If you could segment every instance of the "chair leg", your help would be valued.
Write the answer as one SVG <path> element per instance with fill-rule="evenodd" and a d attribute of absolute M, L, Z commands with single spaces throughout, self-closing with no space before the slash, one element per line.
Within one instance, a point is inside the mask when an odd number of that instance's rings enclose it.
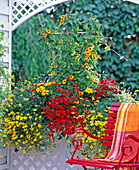
<path fill-rule="evenodd" d="M 82 167 L 85 169 L 83 170 L 87 170 L 87 168 L 86 167 L 82 165 Z"/>

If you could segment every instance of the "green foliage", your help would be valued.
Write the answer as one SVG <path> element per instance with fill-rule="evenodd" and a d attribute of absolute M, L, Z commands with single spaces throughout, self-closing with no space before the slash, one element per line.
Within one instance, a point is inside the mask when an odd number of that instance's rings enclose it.
<path fill-rule="evenodd" d="M 47 49 L 45 49 L 43 45 L 42 46 L 37 35 L 37 31 L 39 30 L 40 26 L 38 17 L 34 16 L 36 17 L 33 17 L 13 32 L 13 41 L 12 60 L 12 69 L 15 76 L 15 80 L 18 82 L 20 80 L 22 81 L 26 79 L 33 80 L 33 77 L 37 77 L 36 76 L 41 74 L 45 74 L 49 67 L 50 61 L 49 63 L 50 58 L 47 57 Z"/>
<path fill-rule="evenodd" d="M 2 117 L 3 117 L 2 107 L 2 103 L 7 95 L 8 95 L 9 89 L 9 74 L 7 73 L 7 69 L 8 69 L 5 65 L 3 61 L 4 56 L 5 58 L 4 52 L 6 52 L 6 47 L 3 42 L 5 38 L 4 37 L 4 32 L 0 32 L 0 77 L 1 81 L 0 86 L 0 114 L 1 120 L 0 118 L 0 123 L 4 122 L 3 121 Z M 0 130 L 0 138 L 2 135 L 3 134 L 1 128 Z M 3 28 L 5 26 L 1 25 L 0 26 L 1 27 Z"/>
<path fill-rule="evenodd" d="M 68 2 L 55 6 L 55 13 L 53 10 L 49 13 L 54 16 L 52 17 L 44 11 L 42 16 L 40 15 L 42 23 L 46 22 L 46 26 L 53 28 L 54 26 L 54 22 L 62 15 L 64 10 L 67 13 L 76 13 L 81 20 L 88 20 L 90 13 L 98 19 L 103 26 L 102 31 L 105 36 L 108 37 L 108 41 L 111 49 L 117 52 L 122 56 L 126 57 L 127 59 L 126 61 L 123 57 L 120 61 L 119 56 L 115 52 L 111 51 L 104 53 L 102 49 L 100 53 L 103 59 L 102 61 L 98 63 L 98 69 L 99 73 L 105 72 L 108 76 L 108 77 L 115 78 L 117 82 L 125 81 L 125 88 L 130 86 L 132 90 L 139 89 L 139 71 L 138 73 L 139 65 L 139 57 L 138 59 L 139 51 L 139 42 L 138 38 L 139 26 L 139 10 L 138 5 L 120 0 L 108 0 L 104 1 L 100 0 L 77 0 L 74 2 Z M 39 28 L 39 21 L 38 16 L 34 16 L 29 20 L 14 31 L 13 38 L 13 69 L 16 76 L 16 80 L 31 79 L 32 75 L 36 76 L 38 74 L 45 74 L 45 72 L 48 68 L 50 58 L 46 57 L 47 50 L 41 46 L 36 35 Z"/>
<path fill-rule="evenodd" d="M 139 38 L 138 40 L 139 32 L 139 5 L 133 3 L 127 2 L 120 0 L 105 0 L 107 1 L 99 0 L 88 0 L 86 1 L 82 0 L 78 0 L 71 4 L 68 2 L 64 4 L 57 6 L 57 10 L 62 12 L 63 7 L 67 11 L 76 12 L 80 19 L 86 20 L 88 17 L 87 13 L 92 13 L 93 16 L 96 16 L 100 23 L 103 25 L 102 30 L 103 34 L 108 38 L 108 43 L 112 50 L 105 53 L 101 49 L 102 62 L 98 62 L 98 72 L 101 73 L 104 71 L 109 77 L 114 78 L 117 82 L 121 82 L 121 81 L 125 82 L 125 87 L 131 87 L 131 90 L 139 89 L 139 56 L 138 58 L 139 52 Z M 127 61 L 122 57 L 118 57 L 115 52 L 118 52 L 122 56 L 126 57 Z M 59 15 L 56 11 L 55 15 Z M 121 60 L 118 59 L 121 58 Z"/>

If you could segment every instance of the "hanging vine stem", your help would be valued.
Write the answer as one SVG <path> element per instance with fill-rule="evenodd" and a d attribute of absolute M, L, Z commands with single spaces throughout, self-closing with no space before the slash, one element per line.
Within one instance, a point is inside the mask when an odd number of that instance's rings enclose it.
<path fill-rule="evenodd" d="M 50 45 L 50 44 L 47 38 L 46 39 L 50 52 L 53 62 L 55 65 L 55 60 L 53 55 L 52 52 Z"/>
<path fill-rule="evenodd" d="M 53 62 L 55 65 L 55 60 L 53 55 L 52 52 L 50 45 L 50 44 L 47 38 L 46 39 L 47 43 L 50 51 Z M 40 17 L 40 14 L 38 14 L 38 17 L 41 27 L 44 27 L 45 25 L 44 23 L 43 25 Z"/>
<path fill-rule="evenodd" d="M 38 14 L 38 17 L 41 27 L 44 27 L 45 25 L 46 24 L 42 24 L 42 22 L 40 18 L 40 14 Z"/>
<path fill-rule="evenodd" d="M 108 50 L 107 51 L 109 50 L 112 51 L 120 57 L 119 59 L 120 59 L 124 58 L 127 62 L 128 60 L 126 57 L 122 56 L 117 52 L 109 47 L 106 41 L 104 44 L 104 46 L 105 44 Z"/>

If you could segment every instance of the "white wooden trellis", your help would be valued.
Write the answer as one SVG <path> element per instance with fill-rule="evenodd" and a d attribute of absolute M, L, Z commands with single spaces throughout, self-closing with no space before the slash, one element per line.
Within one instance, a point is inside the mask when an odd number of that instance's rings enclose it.
<path fill-rule="evenodd" d="M 0 0 L 0 25 L 4 23 L 4 28 L 0 28 L 0 31 L 4 31 L 5 32 L 7 51 L 5 54 L 4 61 L 5 65 L 7 65 L 9 69 L 10 72 L 11 69 L 11 37 L 12 31 L 16 29 L 17 27 L 28 19 L 32 16 L 44 10 L 45 9 L 60 3 L 65 2 L 70 0 Z M 3 150 L 0 144 L 0 156 L 3 156 L 3 158 L 0 158 L 0 170 L 6 169 L 9 170 L 40 170 L 73 170 L 82 169 L 82 168 L 75 166 L 66 165 L 65 162 L 66 156 L 70 156 L 69 154 L 69 150 L 66 150 L 65 147 L 66 142 L 62 141 L 54 152 L 52 157 L 51 160 L 47 151 L 46 155 L 41 155 L 40 157 L 33 161 L 34 155 L 30 155 L 30 156 L 25 155 L 20 152 L 16 153 L 11 152 L 11 155 L 10 153 L 10 149 L 8 148 Z M 139 0 L 122 0 L 124 1 L 128 1 L 139 4 Z M 0 81 L 1 83 L 1 79 L 0 77 Z M 36 157 L 38 157 L 37 154 Z"/>

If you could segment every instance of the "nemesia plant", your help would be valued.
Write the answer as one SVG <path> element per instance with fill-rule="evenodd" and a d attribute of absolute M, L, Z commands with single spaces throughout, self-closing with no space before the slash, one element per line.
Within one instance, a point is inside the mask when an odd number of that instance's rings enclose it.
<path fill-rule="evenodd" d="M 100 80 L 98 73 L 95 70 L 97 61 L 102 59 L 99 54 L 100 48 L 104 40 L 104 37 L 100 30 L 100 24 L 92 15 L 88 21 L 81 21 L 74 15 L 63 15 L 54 29 L 42 27 L 37 33 L 37 34 L 42 46 L 47 49 L 51 62 L 50 68 L 46 73 L 46 78 L 43 80 L 36 79 L 35 82 L 26 81 L 20 84 L 14 85 L 10 95 L 5 100 L 7 101 L 3 108 L 5 121 L 2 125 L 2 127 L 6 136 L 6 145 L 10 144 L 15 148 L 24 148 L 23 152 L 36 150 L 37 151 L 42 151 L 52 144 L 53 141 L 57 141 L 63 137 L 74 134 L 76 127 L 83 127 L 88 130 L 93 134 L 103 136 L 105 129 L 106 120 L 105 116 L 112 102 L 122 100 L 122 96 L 118 96 L 118 83 L 111 79 Z M 88 144 L 88 152 L 90 152 L 94 145 L 97 145 L 96 141 L 86 136 L 83 136 L 83 142 Z M 82 137 L 82 134 L 78 135 Z"/>

